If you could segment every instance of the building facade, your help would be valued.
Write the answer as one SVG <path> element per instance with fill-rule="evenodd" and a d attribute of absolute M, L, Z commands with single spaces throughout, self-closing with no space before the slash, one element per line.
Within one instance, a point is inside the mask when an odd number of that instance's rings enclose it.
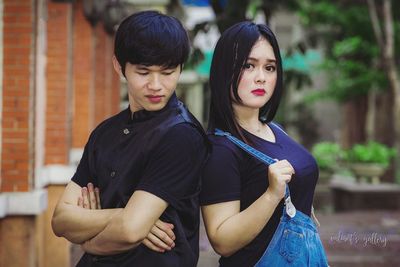
<path fill-rule="evenodd" d="M 112 69 L 113 39 L 113 30 L 117 21 L 130 12 L 148 8 L 164 9 L 167 1 L 101 1 L 79 0 L 4 0 L 0 2 L 0 119 L 1 123 L 0 142 L 0 266 L 36 267 L 71 266 L 71 244 L 63 238 L 57 238 L 52 232 L 50 223 L 53 211 L 59 197 L 75 170 L 90 132 L 98 123 L 120 110 L 121 94 L 120 78 Z"/>

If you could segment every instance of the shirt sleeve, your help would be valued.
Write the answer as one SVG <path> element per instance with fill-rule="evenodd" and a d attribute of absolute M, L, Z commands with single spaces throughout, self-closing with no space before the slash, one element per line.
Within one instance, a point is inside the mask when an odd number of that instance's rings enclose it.
<path fill-rule="evenodd" d="M 201 168 L 203 167 L 207 154 L 207 149 L 202 135 L 191 124 L 183 123 L 174 126 L 167 132 L 158 146 L 151 156 L 146 166 L 141 181 L 135 190 L 143 190 L 153 194 L 163 199 L 171 205 L 179 209 L 180 204 L 180 200 L 189 198 L 199 193 L 200 187 Z"/>
<path fill-rule="evenodd" d="M 240 200 L 241 190 L 241 179 L 239 165 L 239 157 L 229 145 L 222 143 L 215 143 L 214 141 L 211 154 L 204 169 L 202 177 L 202 188 L 200 196 L 200 205 L 207 205 L 237 200 Z M 225 137 L 216 137 L 220 140 Z"/>
<path fill-rule="evenodd" d="M 97 184 L 94 180 L 95 175 L 92 168 L 89 166 L 93 166 L 91 160 L 93 160 L 93 145 L 95 138 L 95 134 L 96 130 L 93 130 L 89 137 L 87 142 L 84 148 L 84 151 L 81 159 L 80 160 L 78 165 L 76 171 L 71 180 L 80 186 L 83 187 L 88 186 L 86 185 L 90 182 Z"/>
<path fill-rule="evenodd" d="M 76 171 L 71 180 L 82 187 L 86 186 L 89 182 L 90 177 L 92 177 L 89 166 L 89 146 L 88 142 L 85 146 L 83 154 Z"/>

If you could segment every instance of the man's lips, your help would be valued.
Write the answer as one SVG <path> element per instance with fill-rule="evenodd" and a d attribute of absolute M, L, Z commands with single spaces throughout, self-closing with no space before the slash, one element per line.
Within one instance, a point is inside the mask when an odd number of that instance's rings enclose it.
<path fill-rule="evenodd" d="M 155 103 L 159 103 L 162 99 L 163 96 L 161 95 L 147 95 L 146 97 L 148 98 L 150 102 Z"/>
<path fill-rule="evenodd" d="M 258 96 L 262 96 L 265 95 L 266 91 L 263 89 L 254 89 L 256 90 L 252 90 L 251 93 Z"/>

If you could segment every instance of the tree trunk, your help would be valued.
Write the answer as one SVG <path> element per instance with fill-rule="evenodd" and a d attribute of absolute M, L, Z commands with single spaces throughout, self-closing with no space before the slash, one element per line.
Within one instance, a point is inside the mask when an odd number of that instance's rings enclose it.
<path fill-rule="evenodd" d="M 374 128 L 374 140 L 378 141 L 391 147 L 395 146 L 395 127 L 394 123 L 390 123 L 395 121 L 394 116 L 394 99 L 393 92 L 389 89 L 384 92 L 377 94 L 375 104 L 376 111 L 375 115 Z M 384 175 L 381 180 L 383 182 L 394 182 L 395 172 L 394 164 L 391 164 L 389 169 Z"/>
<path fill-rule="evenodd" d="M 375 107 L 376 109 L 374 125 L 374 140 L 385 144 L 389 146 L 393 146 L 395 137 L 395 130 L 394 123 L 390 123 L 394 121 L 394 99 L 393 94 L 391 90 L 387 90 L 376 95 Z"/>
<path fill-rule="evenodd" d="M 220 1 L 216 0 L 212 0 L 210 3 L 216 16 L 217 21 L 217 25 L 220 32 L 221 33 L 231 26 L 239 22 L 246 20 L 246 13 L 248 5 L 250 0 L 231 0 L 227 2 L 225 7 L 221 7 Z"/>
<path fill-rule="evenodd" d="M 368 96 L 361 96 L 346 102 L 343 106 L 343 117 L 342 140 L 342 146 L 345 148 L 349 148 L 353 145 L 357 143 L 365 143 L 367 138 L 366 137 L 366 118 L 368 107 Z"/>
<path fill-rule="evenodd" d="M 392 8 L 392 0 L 383 0 L 382 13 L 383 27 L 381 27 L 378 17 L 377 7 L 374 0 L 367 0 L 373 30 L 381 51 L 381 56 L 390 86 L 391 94 L 394 100 L 394 104 L 392 116 L 393 120 L 388 122 L 393 124 L 395 132 L 394 141 L 394 145 L 398 153 L 400 153 L 400 80 L 397 74 L 398 72 L 395 60 L 394 31 Z M 395 170 L 400 170 L 400 157 L 398 156 L 395 163 Z"/>
<path fill-rule="evenodd" d="M 386 39 L 385 48 L 382 52 L 383 52 L 385 67 L 389 81 L 394 102 L 393 115 L 395 132 L 394 145 L 398 153 L 400 153 L 400 88 L 400 83 L 398 75 L 397 77 L 398 70 L 395 62 L 394 29 L 392 13 L 392 4 L 391 0 L 384 0 L 383 5 L 383 11 L 384 27 L 385 35 Z M 400 157 L 397 157 L 395 164 L 395 170 L 399 170 L 400 166 Z"/>

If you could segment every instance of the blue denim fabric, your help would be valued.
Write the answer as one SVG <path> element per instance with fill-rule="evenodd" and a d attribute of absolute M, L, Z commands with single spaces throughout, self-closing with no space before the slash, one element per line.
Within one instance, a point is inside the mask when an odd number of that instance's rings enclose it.
<path fill-rule="evenodd" d="M 260 260 L 256 263 L 255 267 L 281 267 L 290 266 L 307 267 L 305 266 L 316 267 L 324 267 L 328 266 L 327 258 L 316 227 L 310 217 L 297 210 L 295 215 L 292 219 L 284 210 L 281 220 L 271 241 Z"/>

